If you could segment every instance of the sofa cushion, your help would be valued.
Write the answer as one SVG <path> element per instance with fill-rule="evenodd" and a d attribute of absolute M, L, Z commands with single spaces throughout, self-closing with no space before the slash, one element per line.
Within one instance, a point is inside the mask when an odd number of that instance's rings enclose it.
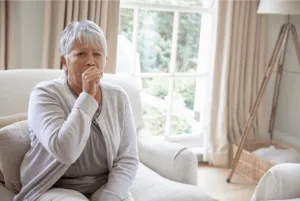
<path fill-rule="evenodd" d="M 27 118 L 27 113 L 18 113 L 20 114 L 16 114 L 0 117 L 0 129 L 6 126 L 14 123 L 20 121 L 26 120 Z M 0 182 L 4 182 L 4 178 L 2 173 L 0 169 Z"/>
<path fill-rule="evenodd" d="M 157 173 L 153 171 L 141 163 L 140 163 L 137 174 L 132 186 L 131 192 L 135 200 L 136 201 L 163 201 L 167 200 L 172 201 L 217 201 L 213 197 L 206 193 L 199 187 L 191 185 L 175 182 L 167 179 L 161 176 Z"/>
<path fill-rule="evenodd" d="M 0 169 L 3 174 L 4 178 L 5 186 L 10 190 L 15 193 L 19 192 L 21 188 L 20 175 L 20 169 L 22 161 L 24 156 L 30 148 L 29 128 L 28 127 L 27 120 L 17 122 L 0 129 Z"/>

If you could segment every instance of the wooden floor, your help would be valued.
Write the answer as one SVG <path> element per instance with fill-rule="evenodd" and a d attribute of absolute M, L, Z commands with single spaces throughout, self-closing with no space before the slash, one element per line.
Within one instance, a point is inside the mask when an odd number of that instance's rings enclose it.
<path fill-rule="evenodd" d="M 256 184 L 250 182 L 237 173 L 234 173 L 230 183 L 225 182 L 229 172 L 229 169 L 211 167 L 206 164 L 199 164 L 198 175 L 198 184 L 203 190 L 203 191 L 207 192 L 220 201 L 250 201 L 254 191 Z"/>

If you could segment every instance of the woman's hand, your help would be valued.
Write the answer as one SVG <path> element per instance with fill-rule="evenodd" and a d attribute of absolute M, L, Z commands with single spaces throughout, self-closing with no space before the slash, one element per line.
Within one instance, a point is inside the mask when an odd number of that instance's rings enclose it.
<path fill-rule="evenodd" d="M 95 67 L 89 67 L 82 75 L 82 90 L 92 96 L 95 97 L 97 93 L 100 80 L 103 74 L 104 73 Z"/>

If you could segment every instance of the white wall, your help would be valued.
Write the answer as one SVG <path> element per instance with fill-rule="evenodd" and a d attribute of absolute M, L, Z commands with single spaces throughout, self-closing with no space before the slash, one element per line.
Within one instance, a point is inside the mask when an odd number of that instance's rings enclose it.
<path fill-rule="evenodd" d="M 286 54 L 284 70 L 281 86 L 278 106 L 277 113 L 274 130 L 274 139 L 279 141 L 283 144 L 290 145 L 294 146 L 300 150 L 300 66 L 298 62 L 294 45 L 291 35 L 289 41 Z M 270 15 L 269 18 L 269 39 L 268 54 L 269 52 L 268 62 L 270 57 L 276 41 L 279 32 L 280 26 L 288 19 L 284 16 Z M 273 95 L 272 88 L 274 86 L 274 82 L 276 73 L 274 71 L 269 87 L 267 94 L 269 103 L 268 107 L 270 112 L 270 107 L 272 103 L 272 99 Z M 297 29 L 298 36 L 300 37 L 300 16 L 291 16 L 291 22 L 295 24 Z"/>
<path fill-rule="evenodd" d="M 9 17 L 11 21 L 11 31 L 10 36 L 13 40 L 12 41 L 12 51 L 15 52 L 11 58 L 10 56 L 10 68 L 41 68 L 42 52 L 42 43 L 43 37 L 44 5 L 44 1 L 35 1 L 31 0 L 29 1 L 11 1 L 10 6 L 11 11 Z"/>

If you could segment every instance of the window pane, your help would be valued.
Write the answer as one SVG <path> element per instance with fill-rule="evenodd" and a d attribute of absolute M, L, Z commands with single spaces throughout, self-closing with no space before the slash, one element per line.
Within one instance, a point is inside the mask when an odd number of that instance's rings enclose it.
<path fill-rule="evenodd" d="M 116 69 L 116 73 L 130 73 L 133 68 L 131 68 L 135 65 L 139 67 L 139 56 L 140 55 L 136 54 L 136 58 L 134 58 L 134 53 L 135 55 L 136 51 L 134 51 L 134 47 L 132 42 L 133 40 L 133 21 L 134 11 L 133 9 L 121 8 L 119 17 L 120 15 L 119 31 L 117 49 L 117 58 Z M 132 63 L 135 62 L 135 64 Z"/>
<path fill-rule="evenodd" d="M 119 22 L 119 35 L 121 35 L 125 37 L 130 41 L 132 41 L 132 39 L 133 33 L 132 35 L 133 29 L 133 16 L 134 10 L 132 9 L 122 8 L 120 9 Z"/>
<path fill-rule="evenodd" d="M 168 79 L 164 78 L 165 79 L 157 78 L 147 78 L 142 80 L 143 90 L 142 88 L 141 96 L 143 108 L 143 117 L 145 125 L 146 128 L 150 131 L 152 135 L 157 136 L 163 136 L 165 131 L 166 111 L 166 104 L 167 100 L 166 100 L 168 92 Z"/>
<path fill-rule="evenodd" d="M 139 15 L 138 40 L 138 52 L 140 56 L 140 68 L 141 68 L 139 72 L 168 72 L 171 55 L 172 32 L 173 22 L 173 18 L 174 14 L 171 12 L 164 12 L 156 11 L 140 10 Z"/>
<path fill-rule="evenodd" d="M 200 28 L 201 20 L 201 15 L 197 13 L 181 13 L 180 16 L 179 29 L 177 49 L 176 68 L 175 66 L 176 72 L 195 72 L 197 69 L 198 56 L 199 46 Z"/>
<path fill-rule="evenodd" d="M 194 111 L 195 101 L 196 78 L 176 78 L 174 81 L 174 88 L 172 100 L 172 104 L 171 127 L 171 135 L 190 134 L 195 133 L 194 129 L 199 123 L 199 118 Z"/>

